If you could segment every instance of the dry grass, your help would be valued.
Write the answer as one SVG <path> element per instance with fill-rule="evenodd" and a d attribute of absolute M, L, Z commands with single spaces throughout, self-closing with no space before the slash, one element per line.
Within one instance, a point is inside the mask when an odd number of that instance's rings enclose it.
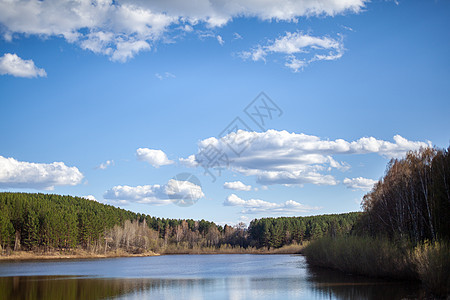
<path fill-rule="evenodd" d="M 36 260 L 59 259 L 77 259 L 100 258 L 125 257 L 135 257 L 154 256 L 159 254 L 149 251 L 144 253 L 134 254 L 130 253 L 120 250 L 107 252 L 106 254 L 94 253 L 79 249 L 66 252 L 60 252 L 56 251 L 50 252 L 42 252 L 20 251 L 15 251 L 8 255 L 0 255 L 0 261 L 11 260 Z"/>
<path fill-rule="evenodd" d="M 76 249 L 65 251 L 13 251 L 9 254 L 0 255 L 0 260 L 34 260 L 57 259 L 69 259 L 92 258 L 127 257 L 133 257 L 175 254 L 298 254 L 304 249 L 307 243 L 303 243 L 302 245 L 294 244 L 288 245 L 275 249 L 270 249 L 249 247 L 245 248 L 238 246 L 233 246 L 226 244 L 224 244 L 219 247 L 195 247 L 191 248 L 186 244 L 180 243 L 178 244 L 170 244 L 159 249 L 157 253 L 150 251 L 141 252 L 137 251 L 126 251 L 119 249 L 113 251 L 103 252 L 88 251 L 81 249 Z"/>
<path fill-rule="evenodd" d="M 280 248 L 274 249 L 269 250 L 268 252 L 271 254 L 298 254 L 302 253 L 309 243 L 310 242 L 304 242 L 301 244 L 296 244 L 286 245 Z"/>
<path fill-rule="evenodd" d="M 187 246 L 179 244 L 177 245 L 169 245 L 166 247 L 161 249 L 161 254 L 296 254 L 300 253 L 305 247 L 308 243 L 303 243 L 302 245 L 294 244 L 284 246 L 280 248 L 274 249 L 275 248 L 270 249 L 249 247 L 245 248 L 238 246 L 233 246 L 226 244 L 221 245 L 219 248 L 215 247 L 200 247 L 188 248 Z"/>
<path fill-rule="evenodd" d="M 264 253 L 264 250 L 253 248 L 251 247 L 245 248 L 238 246 L 233 246 L 226 244 L 220 246 L 219 248 L 215 247 L 196 247 L 190 248 L 184 245 L 175 245 L 173 244 L 161 249 L 161 254 L 260 254 Z"/>
<path fill-rule="evenodd" d="M 421 281 L 432 291 L 439 296 L 445 296 L 450 294 L 450 244 L 447 242 L 437 242 L 433 243 L 425 243 L 416 247 L 411 253 L 411 260 Z"/>
<path fill-rule="evenodd" d="M 420 279 L 428 288 L 431 292 L 440 297 L 445 297 L 449 295 L 450 291 L 450 246 L 448 242 L 437 242 L 433 244 L 428 243 L 412 248 L 406 243 L 394 243 L 386 239 L 350 236 L 349 237 L 333 238 L 325 238 L 317 240 L 313 242 L 305 248 L 303 252 L 306 256 L 308 262 L 315 265 L 337 269 L 349 273 L 364 275 L 374 277 L 382 277 L 402 279 Z"/>
<path fill-rule="evenodd" d="M 407 256 L 403 254 L 404 250 L 399 247 L 393 245 L 386 239 L 375 239 L 367 237 L 362 237 L 348 236 L 350 237 L 328 238 L 319 239 L 313 242 L 305 248 L 303 252 L 310 263 L 316 265 L 334 268 L 345 272 L 376 277 L 383 277 L 407 279 L 411 279 L 416 277 L 412 269 Z"/>

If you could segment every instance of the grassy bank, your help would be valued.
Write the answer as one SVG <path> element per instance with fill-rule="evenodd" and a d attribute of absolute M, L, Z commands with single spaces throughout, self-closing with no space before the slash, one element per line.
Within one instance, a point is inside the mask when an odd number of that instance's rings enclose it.
<path fill-rule="evenodd" d="M 14 251 L 7 255 L 0 255 L 0 261 L 17 260 L 41 260 L 64 259 L 81 259 L 102 258 L 125 257 L 136 257 L 155 256 L 160 254 L 149 251 L 137 254 L 129 253 L 121 250 L 106 252 L 108 253 L 98 253 L 90 252 L 83 250 L 70 250 L 72 251 L 62 252 L 57 251 L 47 252 L 21 251 Z"/>
<path fill-rule="evenodd" d="M 427 243 L 414 247 L 405 242 L 392 243 L 389 239 L 350 236 L 335 238 L 322 238 L 311 243 L 303 250 L 308 262 L 314 265 L 333 268 L 349 273 L 369 276 L 422 281 L 433 293 L 439 296 L 447 296 L 450 292 L 450 244 L 445 242 Z"/>
<path fill-rule="evenodd" d="M 160 249 L 159 253 L 149 251 L 141 253 L 131 253 L 121 250 L 109 251 L 105 253 L 91 252 L 80 249 L 65 251 L 49 251 L 45 252 L 29 251 L 13 251 L 7 255 L 0 255 L 0 261 L 13 260 L 35 260 L 58 259 L 78 259 L 101 258 L 124 257 L 139 257 L 161 255 L 188 254 L 297 254 L 301 253 L 308 243 L 303 243 L 302 245 L 296 244 L 287 245 L 280 248 L 265 249 L 249 247 L 245 248 L 237 246 L 223 245 L 219 248 L 213 247 L 199 247 L 189 248 L 171 245 L 165 248 Z"/>
<path fill-rule="evenodd" d="M 432 291 L 438 295 L 446 296 L 450 296 L 450 242 L 437 242 L 433 244 L 426 243 L 415 248 L 410 255 L 412 264 L 414 267 L 416 273 L 421 281 Z"/>
<path fill-rule="evenodd" d="M 226 244 L 222 245 L 219 247 L 197 247 L 189 248 L 182 245 L 170 245 L 165 248 L 161 249 L 160 253 L 163 254 L 299 254 L 306 247 L 307 243 L 300 244 L 296 244 L 286 245 L 282 247 L 278 248 L 261 248 L 249 247 L 245 248 L 238 246 L 233 246 Z"/>

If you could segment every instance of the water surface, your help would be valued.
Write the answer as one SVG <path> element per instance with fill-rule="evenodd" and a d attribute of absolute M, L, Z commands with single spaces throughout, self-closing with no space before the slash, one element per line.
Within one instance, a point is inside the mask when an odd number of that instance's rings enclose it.
<path fill-rule="evenodd" d="M 282 299 L 395 299 L 418 298 L 425 294 L 418 283 L 371 279 L 349 275 L 325 269 L 310 268 L 302 255 L 235 255 L 178 255 L 146 257 L 45 261 L 0 262 L 0 299 L 131 299 Z"/>

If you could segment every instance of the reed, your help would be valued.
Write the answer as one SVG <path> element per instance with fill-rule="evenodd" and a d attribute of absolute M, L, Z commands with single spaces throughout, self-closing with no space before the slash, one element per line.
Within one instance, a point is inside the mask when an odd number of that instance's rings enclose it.
<path fill-rule="evenodd" d="M 427 287 L 437 295 L 442 296 L 450 295 L 450 243 L 442 241 L 443 242 L 433 242 L 435 243 L 426 242 L 414 248 L 411 252 L 411 260 L 420 279 Z"/>
<path fill-rule="evenodd" d="M 416 278 L 407 255 L 404 255 L 405 250 L 397 246 L 393 246 L 389 239 L 352 236 L 347 237 L 323 238 L 312 242 L 302 251 L 306 256 L 308 262 L 314 265 L 329 267 L 353 274 L 367 275 L 374 277 L 384 277 L 406 279 L 412 279 Z"/>
<path fill-rule="evenodd" d="M 444 297 L 449 296 L 450 290 L 450 244 L 444 241 L 432 243 L 426 242 L 415 247 L 403 240 L 393 241 L 386 238 L 373 238 L 365 236 L 346 236 L 348 237 L 326 238 L 319 239 L 310 243 L 302 252 L 310 264 L 318 266 L 333 268 L 347 273 L 363 275 L 374 277 L 381 277 L 408 280 L 420 280 L 435 296 Z"/>

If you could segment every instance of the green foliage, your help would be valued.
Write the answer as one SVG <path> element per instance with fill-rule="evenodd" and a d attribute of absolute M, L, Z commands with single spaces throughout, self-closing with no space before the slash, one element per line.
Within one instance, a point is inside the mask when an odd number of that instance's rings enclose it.
<path fill-rule="evenodd" d="M 82 198 L 77 197 L 42 194 L 10 193 L 0 193 L 0 244 L 3 249 L 16 248 L 20 244 L 22 250 L 68 250 L 80 247 L 87 250 L 97 252 L 123 250 L 135 253 L 150 250 L 157 252 L 169 252 L 173 249 L 220 249 L 224 245 L 236 249 L 245 249 L 249 247 L 275 249 L 328 235 L 332 236 L 349 233 L 360 213 L 354 213 L 308 217 L 291 217 L 256 219 L 252 221 L 247 231 L 245 224 L 219 226 L 212 222 L 204 220 L 198 221 L 160 218 L 136 213 Z M 148 230 L 142 228 L 143 223 Z"/>
<path fill-rule="evenodd" d="M 14 239 L 14 229 L 13 225 L 10 220 L 10 216 L 9 209 L 6 207 L 1 207 L 0 205 L 0 244 L 1 248 L 4 248 L 9 246 L 13 243 Z"/>
<path fill-rule="evenodd" d="M 314 240 L 323 236 L 335 236 L 347 234 L 351 231 L 354 225 L 360 217 L 361 213 L 355 212 L 351 213 L 302 217 L 290 217 L 268 218 L 256 219 L 251 222 L 248 230 L 249 234 L 250 244 L 257 247 L 277 248 L 294 243 L 301 243 L 304 241 Z"/>
<path fill-rule="evenodd" d="M 87 247 L 102 238 L 105 228 L 111 228 L 115 225 L 121 224 L 126 220 L 133 220 L 137 214 L 122 209 L 77 197 L 41 194 L 11 193 L 0 193 L 0 241 L 3 248 L 13 248 L 16 232 L 20 240 L 23 250 L 31 250 L 39 248 L 47 249 L 52 248 L 73 248 L 79 245 Z"/>

